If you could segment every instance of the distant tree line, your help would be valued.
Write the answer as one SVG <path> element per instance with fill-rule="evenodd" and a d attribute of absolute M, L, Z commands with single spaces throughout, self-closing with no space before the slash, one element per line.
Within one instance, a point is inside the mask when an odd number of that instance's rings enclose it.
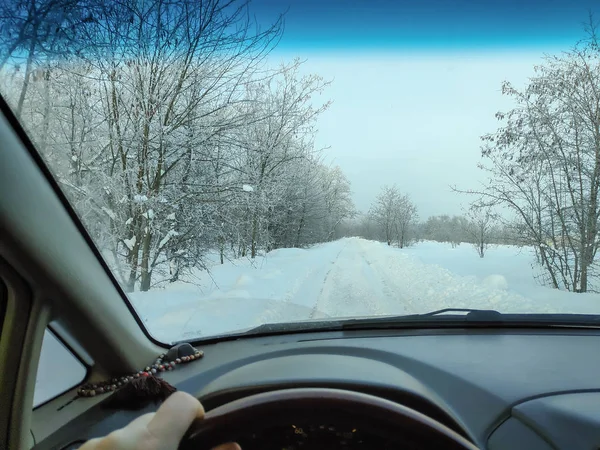
<path fill-rule="evenodd" d="M 481 208 L 471 208 L 462 215 L 443 215 L 431 216 L 424 221 L 419 221 L 416 212 L 416 206 L 409 201 L 407 196 L 398 196 L 394 188 L 384 187 L 368 214 L 358 215 L 351 219 L 345 221 L 339 229 L 340 236 L 358 236 L 368 239 L 384 242 L 391 246 L 402 248 L 421 241 L 433 241 L 450 244 L 453 248 L 465 243 L 473 246 L 479 256 L 483 258 L 488 248 L 493 245 L 520 245 L 521 241 L 512 226 L 506 226 L 491 209 Z M 396 213 L 383 214 L 386 211 L 395 211 L 391 206 L 395 204 L 406 214 Z M 411 216 L 404 224 L 394 218 Z M 390 200 L 404 198 L 401 202 L 395 203 Z"/>

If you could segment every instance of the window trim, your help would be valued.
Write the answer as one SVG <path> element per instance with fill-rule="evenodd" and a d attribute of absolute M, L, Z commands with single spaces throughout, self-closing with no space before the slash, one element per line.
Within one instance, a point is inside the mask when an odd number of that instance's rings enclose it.
<path fill-rule="evenodd" d="M 36 405 L 35 402 L 32 406 L 32 410 L 34 411 L 39 408 L 70 391 L 87 380 L 90 375 L 91 367 L 93 364 L 93 359 L 79 346 L 75 343 L 84 353 L 83 358 L 72 346 L 68 344 L 66 340 L 59 334 L 55 330 L 56 325 L 53 326 L 53 322 L 47 324 L 45 331 L 47 331 L 63 346 L 65 351 L 67 352 L 84 368 L 85 372 L 82 378 L 78 381 L 66 388 L 53 394 L 42 402 Z M 37 376 L 40 368 L 39 364 L 41 360 L 41 356 L 43 351 L 43 340 L 42 345 L 38 359 L 38 370 L 36 374 L 36 382 L 37 380 Z M 34 403 L 35 401 L 35 387 L 34 389 Z M 91 364 L 87 363 L 91 361 Z"/>

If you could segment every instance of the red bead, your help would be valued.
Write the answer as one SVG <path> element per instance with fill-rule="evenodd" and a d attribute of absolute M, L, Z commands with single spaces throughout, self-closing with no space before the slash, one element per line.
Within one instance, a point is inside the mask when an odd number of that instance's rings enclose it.
<path fill-rule="evenodd" d="M 150 374 L 147 372 L 143 372 L 142 375 L 144 377 L 148 377 Z"/>

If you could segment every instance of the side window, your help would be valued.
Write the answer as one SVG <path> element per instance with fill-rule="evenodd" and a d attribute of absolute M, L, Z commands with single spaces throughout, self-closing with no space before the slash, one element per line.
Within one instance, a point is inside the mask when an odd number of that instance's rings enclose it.
<path fill-rule="evenodd" d="M 49 329 L 46 329 L 43 340 L 42 348 L 39 362 L 34 394 L 34 408 L 70 389 L 81 382 L 85 378 L 87 370 L 80 360 L 75 356 L 71 352 Z"/>

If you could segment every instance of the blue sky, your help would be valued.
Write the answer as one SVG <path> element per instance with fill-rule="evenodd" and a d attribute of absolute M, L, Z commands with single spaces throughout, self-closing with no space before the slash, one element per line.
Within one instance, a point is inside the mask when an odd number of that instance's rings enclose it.
<path fill-rule="evenodd" d="M 268 21 L 281 11 L 287 10 L 285 32 L 279 47 L 270 57 L 274 64 L 297 57 L 307 60 L 302 69 L 307 73 L 316 73 L 333 82 L 319 101 L 333 100 L 332 106 L 319 120 L 316 142 L 319 147 L 328 147 L 326 159 L 342 168 L 351 181 L 355 203 L 359 209 L 366 212 L 383 184 L 396 184 L 416 202 L 422 219 L 438 214 L 459 214 L 471 199 L 452 192 L 450 185 L 472 189 L 485 180 L 485 174 L 476 166 L 480 161 L 480 136 L 495 130 L 499 125 L 494 115 L 497 111 L 511 109 L 512 103 L 499 92 L 504 79 L 523 87 L 545 54 L 554 54 L 568 49 L 585 36 L 583 26 L 595 2 L 558 0 L 534 1 L 505 0 L 501 2 L 433 0 L 414 1 L 370 0 L 253 0 L 253 9 L 259 21 Z"/>

